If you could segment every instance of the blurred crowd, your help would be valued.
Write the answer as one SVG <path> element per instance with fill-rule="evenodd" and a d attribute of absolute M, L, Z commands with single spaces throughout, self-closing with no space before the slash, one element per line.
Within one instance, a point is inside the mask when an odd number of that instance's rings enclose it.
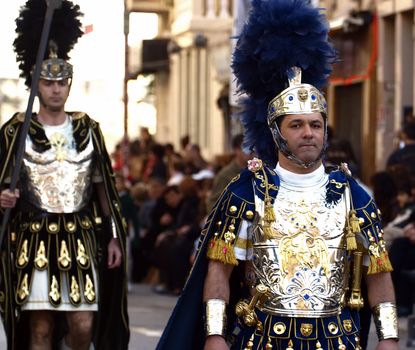
<path fill-rule="evenodd" d="M 120 195 L 123 213 L 128 225 L 129 239 L 129 277 L 131 282 L 145 282 L 153 284 L 154 292 L 175 295 L 180 293 L 193 261 L 196 243 L 207 216 L 214 203 L 230 180 L 244 168 L 250 156 L 242 150 L 243 135 L 237 135 L 233 138 L 232 149 L 228 154 L 218 155 L 212 162 L 205 159 L 198 144 L 192 143 L 188 136 L 183 136 L 179 150 L 175 150 L 172 144 L 161 144 L 155 141 L 147 128 L 141 128 L 139 138 L 127 143 L 120 142 L 112 154 L 117 189 Z"/>
<path fill-rule="evenodd" d="M 370 183 L 362 184 L 373 197 L 382 214 L 382 222 L 384 229 L 384 237 L 393 268 L 392 276 L 396 293 L 398 316 L 405 317 L 412 313 L 412 306 L 415 301 L 415 294 L 414 290 L 415 282 L 415 117 L 405 119 L 401 130 L 397 134 L 394 151 L 387 157 L 385 169 L 374 173 L 370 180 Z M 345 161 L 359 182 L 359 166 L 349 141 L 337 139 L 333 131 L 329 129 L 329 138 L 326 163 L 334 165 Z"/>
<path fill-rule="evenodd" d="M 191 267 L 196 242 L 209 212 L 229 181 L 243 169 L 253 154 L 243 149 L 243 135 L 235 135 L 232 141 L 232 150 L 209 161 L 204 158 L 198 144 L 192 143 L 188 135 L 181 138 L 180 150 L 175 150 L 172 144 L 161 144 L 156 142 L 146 128 L 141 128 L 139 138 L 126 144 L 122 142 L 117 146 L 113 154 L 113 163 L 116 174 L 117 185 L 121 198 L 124 214 L 129 226 L 129 274 L 131 282 L 145 282 L 153 284 L 155 293 L 179 294 Z M 398 135 L 396 149 L 388 158 L 384 170 L 376 172 L 371 178 L 370 183 L 362 183 L 359 179 L 360 167 L 349 141 L 337 138 L 333 129 L 329 127 L 328 144 L 325 161 L 325 166 L 336 166 L 346 162 L 354 176 L 374 198 L 382 214 L 385 240 L 394 269 L 392 275 L 396 290 L 399 316 L 408 316 L 412 311 L 413 297 L 412 292 L 415 279 L 415 119 L 407 119 Z"/>

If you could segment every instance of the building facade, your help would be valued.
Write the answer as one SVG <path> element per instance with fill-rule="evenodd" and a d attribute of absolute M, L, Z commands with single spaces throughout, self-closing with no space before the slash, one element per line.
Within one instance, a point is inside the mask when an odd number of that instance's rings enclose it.
<path fill-rule="evenodd" d="M 331 25 L 331 38 L 339 53 L 339 61 L 335 66 L 326 92 L 329 105 L 329 122 L 338 138 L 350 140 L 359 168 L 359 175 L 367 184 L 375 172 L 384 169 L 387 156 L 396 148 L 396 134 L 401 127 L 405 117 L 413 114 L 413 106 L 415 98 L 413 73 L 414 65 L 413 29 L 414 23 L 414 0 L 321 0 L 319 6 L 325 9 Z M 229 86 L 233 83 L 230 69 L 233 26 L 237 4 L 243 0 L 149 0 L 145 1 L 129 0 L 131 10 L 159 12 L 163 19 L 161 32 L 169 37 L 169 71 L 156 73 L 157 117 L 157 139 L 178 145 L 182 136 L 189 135 L 192 142 L 198 143 L 207 158 L 229 150 L 229 140 L 239 126 L 228 117 L 232 110 L 228 102 Z"/>

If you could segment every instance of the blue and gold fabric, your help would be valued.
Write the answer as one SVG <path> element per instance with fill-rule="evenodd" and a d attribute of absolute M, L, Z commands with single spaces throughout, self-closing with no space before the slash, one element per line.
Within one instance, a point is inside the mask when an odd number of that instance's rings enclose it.
<path fill-rule="evenodd" d="M 277 174 L 271 169 L 260 166 L 254 171 L 247 169 L 232 180 L 216 203 L 201 234 L 197 257 L 183 291 L 169 320 L 156 350 L 203 349 L 204 340 L 202 295 L 204 279 L 206 275 L 208 261 L 213 260 L 237 266 L 239 261 L 235 258 L 235 251 L 241 248 L 251 249 L 250 244 L 245 237 L 239 237 L 239 231 L 246 221 L 252 223 L 259 218 L 255 210 L 255 193 L 267 204 L 273 204 L 277 197 L 280 183 Z M 302 349 L 300 344 L 324 348 L 359 349 L 359 320 L 357 312 L 346 307 L 347 301 L 344 301 L 342 310 L 338 316 L 307 318 L 271 315 L 255 308 L 256 313 L 261 322 L 265 322 L 261 327 L 269 333 L 259 333 L 255 327 L 249 328 L 239 320 L 236 327 L 228 324 L 229 331 L 235 334 L 229 334 L 229 339 L 233 339 L 236 345 L 232 348 L 244 350 L 250 346 L 254 349 Z M 361 250 L 369 257 L 368 266 L 369 273 L 374 273 L 390 271 L 391 267 L 384 245 L 380 214 L 373 200 L 345 169 L 336 169 L 329 173 L 325 201 L 328 207 L 341 200 L 347 190 L 351 194 L 351 199 L 349 223 L 350 231 L 344 233 L 345 248 L 350 252 L 350 260 L 352 260 L 353 252 Z M 318 340 L 301 337 L 301 329 L 312 329 L 318 332 Z M 240 285 L 231 283 L 231 296 L 241 294 Z M 282 328 L 291 330 L 285 338 L 278 338 L 274 330 L 280 332 Z M 233 319 L 234 309 L 228 308 L 228 319 Z M 341 333 L 330 333 L 337 328 Z M 271 340 L 270 346 L 266 347 L 269 340 L 268 336 Z M 278 322 L 283 323 L 279 326 L 273 327 Z M 346 234 L 353 235 L 348 240 Z"/>

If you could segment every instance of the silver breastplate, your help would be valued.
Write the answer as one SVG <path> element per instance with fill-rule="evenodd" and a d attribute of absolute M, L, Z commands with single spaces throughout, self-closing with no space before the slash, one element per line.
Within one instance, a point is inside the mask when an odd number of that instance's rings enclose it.
<path fill-rule="evenodd" d="M 284 315 L 308 317 L 328 316 L 338 314 L 344 297 L 347 281 L 346 250 L 343 238 L 347 212 L 346 203 L 344 199 L 329 208 L 325 203 L 324 196 L 325 192 L 323 188 L 304 193 L 292 191 L 280 188 L 274 207 L 277 221 L 273 224 L 274 239 L 265 240 L 260 222 L 253 226 L 253 264 L 256 276 L 256 283 L 261 283 L 270 288 L 271 296 L 261 309 L 266 312 L 278 315 Z M 257 207 L 263 207 L 263 203 L 257 198 Z"/>
<path fill-rule="evenodd" d="M 49 212 L 58 213 L 69 213 L 78 211 L 84 207 L 90 198 L 92 181 L 91 182 L 94 150 L 91 137 L 88 145 L 83 151 L 79 153 L 74 149 L 68 149 L 64 147 L 62 143 L 57 140 L 50 150 L 40 153 L 34 150 L 29 139 L 26 141 L 26 145 L 23 163 L 21 179 L 22 189 L 22 197 L 36 207 Z"/>

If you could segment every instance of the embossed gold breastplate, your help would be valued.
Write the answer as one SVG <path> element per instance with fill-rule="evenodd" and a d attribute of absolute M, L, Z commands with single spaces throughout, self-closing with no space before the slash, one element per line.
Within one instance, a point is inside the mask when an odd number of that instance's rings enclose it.
<path fill-rule="evenodd" d="M 89 143 L 85 149 L 79 153 L 74 149 L 69 149 L 64 147 L 65 140 L 61 138 L 55 140 L 51 139 L 52 148 L 44 152 L 40 153 L 34 150 L 29 139 L 26 144 L 21 177 L 22 189 L 22 197 L 36 207 L 52 213 L 72 213 L 80 210 L 88 203 L 91 193 L 93 159 L 94 151 L 91 137 Z"/>
<path fill-rule="evenodd" d="M 325 203 L 324 188 L 317 189 L 313 192 L 294 192 L 281 188 L 274 205 L 276 220 L 273 226 L 273 239 L 265 239 L 260 220 L 255 224 L 253 232 L 253 262 L 256 278 L 256 284 L 261 283 L 268 287 L 271 295 L 261 309 L 266 312 L 277 315 L 287 315 L 295 317 L 315 317 L 335 315 L 340 312 L 341 304 L 345 297 L 347 282 L 346 276 L 348 272 L 344 232 L 347 210 L 345 198 L 329 207 Z M 256 207 L 262 208 L 263 203 L 256 203 Z"/>

